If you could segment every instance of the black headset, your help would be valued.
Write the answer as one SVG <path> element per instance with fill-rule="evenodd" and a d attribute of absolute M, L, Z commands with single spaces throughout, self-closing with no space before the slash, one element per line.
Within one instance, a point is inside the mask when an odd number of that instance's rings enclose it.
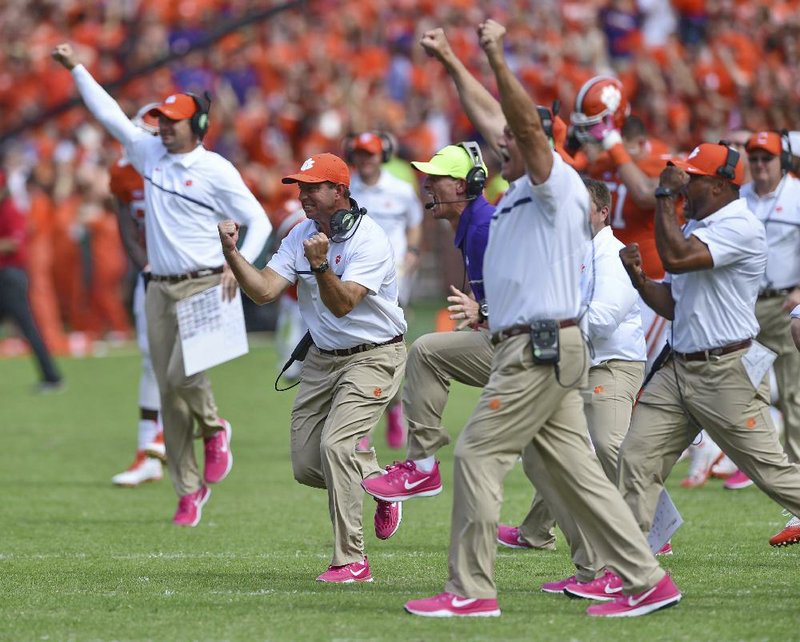
<path fill-rule="evenodd" d="M 348 240 L 347 234 L 359 223 L 361 219 L 367 212 L 365 208 L 361 208 L 355 200 L 351 196 L 349 209 L 340 209 L 333 213 L 330 220 L 331 241 L 336 243 Z"/>
<path fill-rule="evenodd" d="M 209 92 L 205 91 L 202 98 L 190 92 L 183 92 L 187 95 L 190 96 L 196 105 L 196 109 L 190 120 L 191 131 L 195 134 L 202 140 L 208 131 L 209 123 L 209 114 L 211 103 L 211 97 Z"/>
<path fill-rule="evenodd" d="M 731 181 L 735 180 L 736 167 L 738 163 L 740 156 L 739 152 L 728 144 L 725 140 L 718 143 L 725 146 L 727 150 L 725 164 L 716 169 L 716 174 Z"/>
<path fill-rule="evenodd" d="M 384 164 L 390 160 L 394 153 L 394 144 L 390 136 L 383 132 L 362 132 L 365 133 L 371 133 L 379 138 L 381 142 L 381 163 Z M 349 134 L 344 139 L 342 145 L 346 162 L 351 165 L 353 164 L 353 159 L 355 143 L 359 135 L 357 134 Z"/>
<path fill-rule="evenodd" d="M 792 170 L 792 149 L 788 131 L 786 128 L 779 131 L 781 142 L 780 165 L 782 171 L 786 173 Z"/>
<path fill-rule="evenodd" d="M 475 141 L 466 141 L 458 144 L 460 147 L 466 151 L 472 161 L 473 165 L 468 172 L 464 179 L 466 183 L 466 194 L 469 199 L 475 199 L 482 194 L 487 178 L 487 174 L 485 169 L 480 146 Z"/>

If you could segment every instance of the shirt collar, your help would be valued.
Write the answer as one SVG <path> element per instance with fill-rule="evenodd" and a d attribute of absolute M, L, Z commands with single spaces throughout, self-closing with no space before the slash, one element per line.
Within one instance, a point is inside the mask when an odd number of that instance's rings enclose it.
<path fill-rule="evenodd" d="M 473 215 L 476 209 L 486 203 L 485 198 L 481 195 L 469 202 L 462 212 L 456 229 L 454 243 L 455 247 L 462 248 L 466 238 L 467 233 L 470 227 Z"/>
<path fill-rule="evenodd" d="M 167 153 L 166 156 L 171 163 L 181 165 L 185 168 L 189 168 L 207 151 L 201 143 L 191 151 L 181 154 L 173 154 Z"/>
<path fill-rule="evenodd" d="M 696 222 L 700 226 L 706 226 L 723 219 L 731 215 L 736 214 L 748 209 L 746 200 L 741 197 L 729 203 L 720 209 L 701 220 Z"/>

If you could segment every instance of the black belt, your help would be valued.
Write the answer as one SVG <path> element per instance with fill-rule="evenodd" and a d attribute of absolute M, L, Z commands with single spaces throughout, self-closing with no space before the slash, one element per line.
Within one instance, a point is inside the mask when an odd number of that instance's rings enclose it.
<path fill-rule="evenodd" d="M 339 349 L 327 350 L 319 348 L 319 352 L 326 355 L 345 356 L 349 356 L 374 349 L 375 348 L 383 346 L 402 342 L 404 338 L 404 335 L 400 334 L 385 342 L 381 343 L 368 343 L 362 344 L 346 349 Z"/>
<path fill-rule="evenodd" d="M 531 329 L 530 325 L 526 324 L 517 324 L 504 329 L 492 334 L 491 337 L 491 343 L 495 345 L 511 337 L 529 333 Z M 577 321 L 573 319 L 558 320 L 558 327 L 562 329 L 569 327 L 578 326 Z"/>
<path fill-rule="evenodd" d="M 774 288 L 768 288 L 763 290 L 759 292 L 758 297 L 760 299 L 782 297 L 787 296 L 791 292 L 799 286 L 792 286 L 794 287 L 776 289 Z"/>
<path fill-rule="evenodd" d="M 721 356 L 747 348 L 752 344 L 752 340 L 748 339 L 720 347 L 707 350 L 690 353 L 686 353 L 672 352 L 676 357 L 684 361 L 708 361 Z"/>
<path fill-rule="evenodd" d="M 185 280 L 200 278 L 213 275 L 220 274 L 224 271 L 224 266 L 218 266 L 220 267 L 202 269 L 183 274 L 173 275 L 161 275 L 151 274 L 150 280 L 157 282 L 165 282 L 174 283 L 181 282 Z"/>

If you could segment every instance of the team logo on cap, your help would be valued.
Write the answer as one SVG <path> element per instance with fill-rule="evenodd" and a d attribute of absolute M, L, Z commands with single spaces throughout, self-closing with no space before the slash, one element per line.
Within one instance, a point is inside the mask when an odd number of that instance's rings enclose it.
<path fill-rule="evenodd" d="M 690 154 L 687 160 L 693 158 L 699 154 L 700 150 L 700 149 L 698 145 Z"/>
<path fill-rule="evenodd" d="M 314 162 L 313 158 L 308 158 L 302 165 L 300 169 L 302 171 L 306 171 L 310 169 L 314 166 L 315 162 Z"/>
<path fill-rule="evenodd" d="M 170 95 L 172 96 L 167 97 L 164 102 L 166 104 L 171 104 L 176 102 L 177 98 L 175 95 Z"/>

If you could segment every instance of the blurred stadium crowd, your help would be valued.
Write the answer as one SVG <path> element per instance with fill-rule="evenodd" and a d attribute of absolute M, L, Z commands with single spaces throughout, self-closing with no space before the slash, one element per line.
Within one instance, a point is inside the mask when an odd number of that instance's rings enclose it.
<path fill-rule="evenodd" d="M 489 15 L 509 26 L 508 53 L 518 75 L 540 104 L 560 100 L 565 119 L 583 82 L 600 72 L 619 76 L 651 135 L 667 142 L 677 152 L 704 141 L 717 141 L 733 129 L 797 129 L 800 119 L 800 0 L 494 0 L 490 2 L 470 0 L 314 0 L 286 4 L 265 0 L 8 0 L 0 4 L 0 132 L 3 168 L 11 196 L 29 218 L 28 261 L 32 307 L 46 342 L 56 354 L 69 352 L 68 332 L 125 338 L 131 331 L 126 302 L 127 260 L 119 238 L 108 189 L 108 167 L 119 157 L 120 149 L 80 107 L 63 111 L 51 118 L 41 117 L 73 97 L 72 81 L 49 57 L 54 44 L 69 39 L 93 75 L 104 84 L 131 77 L 113 92 L 129 114 L 175 91 L 212 92 L 213 100 L 207 146 L 234 162 L 271 217 L 291 206 L 296 187 L 281 185 L 279 178 L 303 158 L 320 151 L 339 152 L 344 135 L 371 129 L 392 133 L 401 159 L 426 159 L 450 141 L 476 138 L 440 65 L 428 61 L 417 40 L 425 30 L 442 25 L 457 54 L 483 83 L 491 87 L 491 74 L 478 46 L 474 25 Z M 270 9 L 275 10 L 262 20 L 247 20 Z"/>

